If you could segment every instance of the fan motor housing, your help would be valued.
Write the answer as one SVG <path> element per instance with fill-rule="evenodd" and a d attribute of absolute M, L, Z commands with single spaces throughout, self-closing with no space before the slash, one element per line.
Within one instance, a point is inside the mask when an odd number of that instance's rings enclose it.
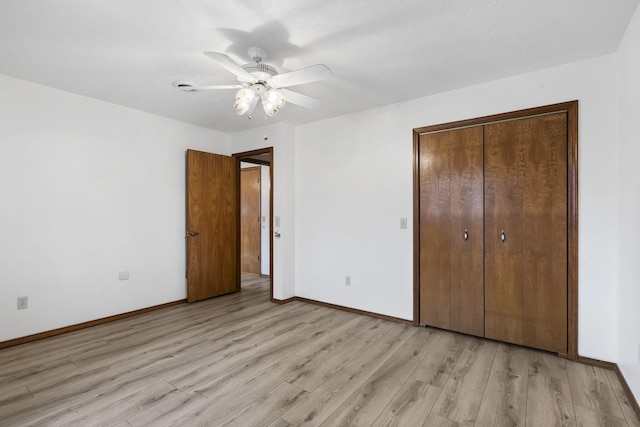
<path fill-rule="evenodd" d="M 254 63 L 242 65 L 242 68 L 255 77 L 260 81 L 266 82 L 268 80 L 279 73 L 273 66 L 259 62 L 261 63 Z"/>

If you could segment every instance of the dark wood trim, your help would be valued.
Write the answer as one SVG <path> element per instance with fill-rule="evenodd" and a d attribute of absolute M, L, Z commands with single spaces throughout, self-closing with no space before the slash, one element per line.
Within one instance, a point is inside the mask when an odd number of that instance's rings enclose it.
<path fill-rule="evenodd" d="M 578 127 L 578 100 L 562 104 L 567 110 L 568 159 L 567 170 L 568 224 L 567 222 L 568 256 L 567 276 L 568 284 L 567 294 L 568 334 L 568 357 L 574 361 L 578 356 Z"/>
<path fill-rule="evenodd" d="M 581 356 L 577 356 L 579 357 L 575 360 L 578 362 L 586 365 L 593 366 L 604 369 L 615 371 L 617 367 L 616 363 L 608 362 L 596 359 L 589 358 Z"/>
<path fill-rule="evenodd" d="M 413 196 L 414 200 L 413 207 L 413 296 L 413 326 L 419 326 L 420 300 L 419 296 L 420 290 L 420 203 L 419 166 L 420 162 L 419 155 L 419 148 L 420 134 L 415 129 L 413 132 Z"/>
<path fill-rule="evenodd" d="M 241 226 L 241 177 L 240 160 L 235 157 L 236 167 L 236 183 L 237 187 L 236 196 L 236 211 L 237 213 L 235 221 L 236 221 L 236 261 L 236 292 L 239 292 L 241 289 L 241 232 L 240 234 Z"/>
<path fill-rule="evenodd" d="M 618 378 L 630 404 L 633 410 L 640 420 L 640 406 L 637 399 L 636 399 L 619 367 L 616 363 L 615 365 L 614 371 Z"/>
<path fill-rule="evenodd" d="M 282 305 L 295 301 L 296 301 L 296 297 L 293 297 L 283 300 L 271 298 L 271 301 L 277 304 Z"/>
<path fill-rule="evenodd" d="M 275 165 L 274 156 L 274 148 L 270 147 L 269 149 L 271 153 L 270 176 L 270 194 L 269 198 L 270 202 L 269 211 L 270 212 L 269 217 L 269 254 L 270 255 L 269 262 L 270 292 L 270 296 L 273 300 L 274 293 L 273 284 L 275 274 L 274 273 L 274 236 L 274 163 Z"/>
<path fill-rule="evenodd" d="M 265 154 L 272 153 L 273 147 L 266 147 L 242 152 L 233 153 L 232 155 L 233 157 L 244 158 L 259 155 Z M 249 163 L 262 164 L 262 160 L 250 159 L 245 160 L 241 160 Z M 270 164 L 268 161 L 266 165 Z"/>
<path fill-rule="evenodd" d="M 533 116 L 552 113 L 570 109 L 575 103 L 576 113 L 578 100 L 560 103 L 503 113 L 485 116 L 469 119 L 422 127 L 414 129 L 414 133 L 420 134 L 447 130 L 451 130 L 457 128 L 468 127 L 503 121 L 518 119 Z"/>
<path fill-rule="evenodd" d="M 51 337 L 91 327 L 135 316 L 160 309 L 183 304 L 188 301 L 185 299 L 175 301 L 157 305 L 107 317 L 81 323 L 60 328 L 35 334 L 0 342 L 0 349 L 1 349 L 27 343 L 42 339 Z"/>
<path fill-rule="evenodd" d="M 269 250 L 269 276 L 265 276 L 270 278 L 270 297 L 271 301 L 281 301 L 274 299 L 273 279 L 274 275 L 273 269 L 274 263 L 273 257 L 274 239 L 274 218 L 273 214 L 274 210 L 274 147 L 267 147 L 259 149 L 236 153 L 232 154 L 232 156 L 237 158 L 241 161 L 267 166 L 269 166 L 270 178 L 270 193 L 269 197 L 270 203 L 269 209 L 270 225 Z M 245 157 L 268 153 L 271 157 L 271 162 L 265 162 L 253 159 L 242 160 Z"/>
<path fill-rule="evenodd" d="M 314 304 L 326 307 L 340 310 L 345 311 L 352 313 L 395 322 L 402 323 L 414 326 L 414 321 L 380 314 L 372 312 L 360 310 L 348 307 L 333 304 L 306 298 L 300 297 L 294 297 L 295 300 L 307 303 Z"/>
<path fill-rule="evenodd" d="M 413 130 L 414 180 L 414 232 L 414 318 L 413 324 L 419 323 L 419 302 L 420 298 L 419 275 L 419 226 L 419 138 L 420 134 L 488 124 L 498 122 L 563 111 L 567 112 L 568 157 L 567 161 L 568 197 L 567 237 L 568 241 L 567 268 L 567 345 L 567 358 L 577 361 L 578 355 L 578 100 L 565 102 L 458 121 L 416 128 Z"/>

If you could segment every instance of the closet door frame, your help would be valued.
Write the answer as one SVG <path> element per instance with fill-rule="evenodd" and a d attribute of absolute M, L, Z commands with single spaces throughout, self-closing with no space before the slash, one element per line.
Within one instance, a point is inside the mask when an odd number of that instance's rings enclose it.
<path fill-rule="evenodd" d="M 413 318 L 413 324 L 419 327 L 420 303 L 420 210 L 419 147 L 421 134 L 486 124 L 560 112 L 567 112 L 567 264 L 567 341 L 568 349 L 567 354 L 558 355 L 573 360 L 578 360 L 578 181 L 578 100 L 537 107 L 482 117 L 428 126 L 413 129 L 413 211 L 414 269 L 413 273 L 414 279 L 413 299 L 414 303 Z"/>

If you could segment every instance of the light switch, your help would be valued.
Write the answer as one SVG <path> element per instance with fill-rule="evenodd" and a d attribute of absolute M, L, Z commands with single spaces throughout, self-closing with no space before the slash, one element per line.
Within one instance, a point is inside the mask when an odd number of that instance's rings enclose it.
<path fill-rule="evenodd" d="M 279 216 L 275 216 L 274 219 L 274 226 L 276 227 L 280 227 L 280 218 Z"/>
<path fill-rule="evenodd" d="M 400 218 L 400 228 L 403 229 L 407 229 L 407 218 Z"/>

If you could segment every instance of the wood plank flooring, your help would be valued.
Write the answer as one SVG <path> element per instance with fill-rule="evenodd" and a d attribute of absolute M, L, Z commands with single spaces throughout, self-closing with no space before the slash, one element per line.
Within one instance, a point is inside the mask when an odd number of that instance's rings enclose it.
<path fill-rule="evenodd" d="M 269 302 L 268 280 L 246 276 L 241 292 L 192 304 L 171 307 L 84 330 L 0 350 L 0 426 L 101 426 L 124 427 L 149 426 L 382 426 L 640 426 L 614 373 L 561 359 L 551 354 L 430 328 L 418 328 L 301 302 L 279 305 Z"/>

